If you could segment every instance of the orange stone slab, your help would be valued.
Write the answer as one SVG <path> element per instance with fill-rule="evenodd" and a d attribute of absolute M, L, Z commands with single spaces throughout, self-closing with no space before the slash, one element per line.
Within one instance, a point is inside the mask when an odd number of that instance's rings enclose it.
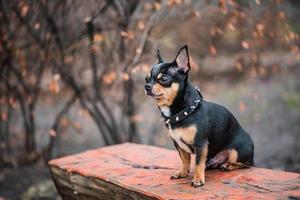
<path fill-rule="evenodd" d="M 180 168 L 180 158 L 177 152 L 157 147 L 130 143 L 123 144 L 106 147 L 88 151 L 74 155 L 64 157 L 50 161 L 49 164 L 53 179 L 60 194 L 66 199 L 101 199 L 105 198 L 105 192 L 109 191 L 111 199 L 124 199 L 126 195 L 132 192 L 134 194 L 125 198 L 128 199 L 214 199 L 277 199 L 300 198 L 300 174 L 268 169 L 257 168 L 243 169 L 226 172 L 215 170 L 206 171 L 206 184 L 199 188 L 193 188 L 190 184 L 192 180 L 193 172 L 193 166 L 189 177 L 176 180 L 170 180 L 169 177 Z"/>

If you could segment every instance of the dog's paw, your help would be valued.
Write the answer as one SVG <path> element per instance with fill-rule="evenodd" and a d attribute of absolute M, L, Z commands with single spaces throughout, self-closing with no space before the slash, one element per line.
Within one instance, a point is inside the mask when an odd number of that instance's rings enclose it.
<path fill-rule="evenodd" d="M 225 163 L 221 165 L 220 168 L 221 171 L 230 171 L 229 164 L 227 163 Z"/>
<path fill-rule="evenodd" d="M 188 176 L 188 172 L 181 172 L 181 171 L 176 173 L 169 178 L 172 180 L 177 179 L 184 178 Z"/>
<path fill-rule="evenodd" d="M 170 180 L 172 180 L 182 178 L 177 174 L 173 174 L 175 175 L 170 176 Z"/>
<path fill-rule="evenodd" d="M 204 179 L 202 180 L 198 178 L 193 178 L 193 180 L 191 184 L 191 186 L 193 186 L 195 188 L 203 186 L 205 184 L 205 180 Z"/>

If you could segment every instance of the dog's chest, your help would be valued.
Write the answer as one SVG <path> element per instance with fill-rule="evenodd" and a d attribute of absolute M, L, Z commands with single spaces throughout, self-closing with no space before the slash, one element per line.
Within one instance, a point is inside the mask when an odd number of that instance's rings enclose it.
<path fill-rule="evenodd" d="M 188 126 L 190 127 L 183 128 L 169 129 L 169 136 L 178 144 L 180 148 L 189 153 L 193 153 L 192 152 L 189 146 L 189 145 L 193 145 L 197 130 L 196 126 Z"/>

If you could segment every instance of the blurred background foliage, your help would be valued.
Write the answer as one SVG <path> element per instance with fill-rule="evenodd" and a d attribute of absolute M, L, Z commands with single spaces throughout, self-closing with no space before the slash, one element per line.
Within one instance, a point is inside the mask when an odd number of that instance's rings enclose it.
<path fill-rule="evenodd" d="M 253 138 L 256 145 L 255 158 L 257 166 L 300 172 L 299 140 L 300 120 L 300 99 L 299 64 L 300 2 L 296 0 L 205 0 L 201 1 L 185 0 L 90 0 L 86 1 L 72 0 L 1 0 L 0 5 L 0 170 L 0 198 L 19 198 L 19 194 L 15 192 L 23 193 L 23 199 L 29 199 L 36 195 L 36 199 L 42 197 L 40 188 L 53 188 L 48 180 L 49 176 L 45 163 L 52 158 L 92 148 L 126 142 L 136 142 L 173 148 L 162 123 L 154 101 L 144 95 L 144 78 L 155 61 L 155 51 L 159 47 L 165 60 L 172 60 L 179 47 L 188 44 L 190 49 L 192 70 L 190 76 L 192 80 L 202 91 L 204 98 L 224 105 L 230 109 Z M 47 192 L 47 198 L 55 198 L 55 193 Z M 28 178 L 19 180 L 20 176 Z"/>

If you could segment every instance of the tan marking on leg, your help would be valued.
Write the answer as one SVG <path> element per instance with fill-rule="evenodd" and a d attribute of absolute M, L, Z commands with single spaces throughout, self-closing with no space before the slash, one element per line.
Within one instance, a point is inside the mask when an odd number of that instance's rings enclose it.
<path fill-rule="evenodd" d="M 228 152 L 229 155 L 228 160 L 229 163 L 237 163 L 238 154 L 236 150 L 234 149 L 229 149 Z"/>
<path fill-rule="evenodd" d="M 157 83 L 153 85 L 152 93 L 153 92 L 155 94 L 163 94 L 161 95 L 163 96 L 158 99 L 156 99 L 158 106 L 162 107 L 163 106 L 171 106 L 174 100 L 177 95 L 179 87 L 179 84 L 177 83 L 172 83 L 171 87 L 164 87 L 162 86 L 158 83 Z"/>
<path fill-rule="evenodd" d="M 234 170 L 234 169 L 238 169 L 248 167 L 244 164 L 239 162 L 237 162 L 238 156 L 238 154 L 236 150 L 234 149 L 229 149 L 228 152 L 229 157 L 228 158 L 228 162 L 223 164 L 221 167 L 223 169 L 227 171 Z"/>
<path fill-rule="evenodd" d="M 179 148 L 179 152 L 181 156 L 182 163 L 181 170 L 180 170 L 182 175 L 185 176 L 187 176 L 189 172 L 190 168 L 191 156 L 192 155 Z"/>
<path fill-rule="evenodd" d="M 172 176 L 171 175 L 171 179 L 176 179 L 180 178 L 187 177 L 190 169 L 191 156 L 192 155 L 183 150 L 179 147 L 178 148 L 178 152 L 179 152 L 182 163 L 181 166 L 180 171 L 176 173 Z"/>
<path fill-rule="evenodd" d="M 198 187 L 204 184 L 205 184 L 205 167 L 208 151 L 208 144 L 205 144 L 205 145 L 202 149 L 200 157 L 200 161 L 198 165 L 196 163 L 195 168 L 195 169 L 193 181 L 192 183 L 194 187 Z"/>

